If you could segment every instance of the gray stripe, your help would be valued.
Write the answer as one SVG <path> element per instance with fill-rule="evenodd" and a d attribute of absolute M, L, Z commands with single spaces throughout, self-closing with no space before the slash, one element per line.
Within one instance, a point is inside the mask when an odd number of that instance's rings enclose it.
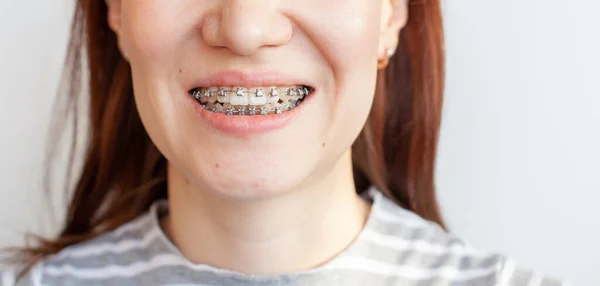
<path fill-rule="evenodd" d="M 379 220 L 375 214 L 369 222 L 369 228 L 381 234 L 389 235 L 404 238 L 409 238 L 423 240 L 433 243 L 443 243 L 447 245 L 457 244 L 464 245 L 463 242 L 452 234 L 445 231 L 437 224 L 423 219 L 415 214 L 398 206 L 387 198 L 377 201 L 377 208 L 372 209 L 375 212 L 382 212 L 395 217 L 398 221 L 390 222 Z M 407 221 L 412 223 L 406 223 Z M 419 224 L 416 226 L 413 224 Z"/>
<path fill-rule="evenodd" d="M 410 265 L 425 269 L 436 269 L 447 266 L 456 268 L 460 270 L 464 270 L 482 268 L 490 268 L 499 265 L 502 261 L 503 257 L 496 255 L 492 255 L 481 257 L 477 257 L 451 254 L 439 255 L 431 254 L 419 252 L 412 250 L 400 252 L 389 248 L 362 241 L 357 241 L 352 247 L 352 252 L 357 253 L 362 257 L 394 265 Z"/>
<path fill-rule="evenodd" d="M 497 278 L 499 278 L 495 275 L 490 275 L 488 276 L 487 276 L 467 281 L 455 282 L 447 282 L 449 286 L 493 286 L 497 285 Z M 432 285 L 436 285 L 434 284 L 428 284 L 428 286 Z"/>
<path fill-rule="evenodd" d="M 125 237 L 128 238 L 140 238 L 145 232 L 154 227 L 154 223 L 153 218 L 151 213 L 145 213 L 137 218 L 110 232 L 106 235 L 102 236 L 97 239 L 96 243 L 108 242 L 118 240 Z"/>
<path fill-rule="evenodd" d="M 392 214 L 400 220 L 415 221 L 423 223 L 424 227 L 428 228 L 435 224 L 429 221 L 425 220 L 419 216 L 412 212 L 400 207 L 390 200 L 381 194 L 378 195 L 382 196 L 377 200 L 376 200 L 374 204 L 375 210 L 381 210 L 386 212 Z"/>
<path fill-rule="evenodd" d="M 379 234 L 391 236 L 407 240 L 413 240 L 411 241 L 420 240 L 433 244 L 450 246 L 451 245 L 465 245 L 462 241 L 445 232 L 441 229 L 433 228 L 415 228 L 407 227 L 399 223 L 391 223 L 382 221 L 377 219 L 369 220 L 369 229 Z"/>
<path fill-rule="evenodd" d="M 74 250 L 76 251 L 82 249 L 108 243 L 109 244 L 114 244 L 125 239 L 132 240 L 138 240 L 142 239 L 147 232 L 155 227 L 153 221 L 149 215 L 145 215 L 128 223 L 122 227 L 118 228 L 114 231 L 101 235 L 91 240 L 66 248 L 63 252 L 70 252 Z M 121 232 L 121 228 L 127 229 L 125 230 L 127 231 Z M 119 232 L 118 236 L 115 232 Z"/>
<path fill-rule="evenodd" d="M 562 283 L 556 280 L 549 278 L 544 278 L 542 281 L 541 286 L 562 286 Z"/>
<path fill-rule="evenodd" d="M 84 268 L 89 269 L 105 267 L 106 265 L 122 266 L 130 265 L 137 262 L 143 261 L 147 261 L 158 254 L 165 253 L 165 246 L 163 241 L 159 239 L 155 239 L 145 248 L 139 248 L 127 251 L 123 253 L 113 253 L 107 252 L 102 255 L 98 255 L 83 257 L 74 257 L 58 259 L 53 259 L 45 263 L 45 267 L 60 267 L 63 265 L 70 265 L 77 268 Z"/>
<path fill-rule="evenodd" d="M 527 270 L 523 269 L 515 269 L 509 281 L 509 285 L 527 285 L 531 279 L 532 279 L 533 275 L 532 271 Z"/>
<path fill-rule="evenodd" d="M 157 285 L 180 284 L 206 285 L 251 286 L 310 285 L 320 285 L 324 286 L 341 285 L 404 285 L 408 286 L 429 285 L 479 286 L 484 285 L 493 285 L 496 276 L 491 275 L 457 283 L 440 279 L 432 279 L 415 281 L 396 276 L 385 276 L 361 271 L 337 269 L 325 270 L 307 274 L 297 275 L 284 275 L 263 279 L 250 276 L 238 276 L 232 277 L 205 271 L 196 271 L 180 266 L 166 266 L 132 278 L 82 279 L 74 277 L 45 277 L 43 283 L 47 285 L 79 286 L 83 285 L 88 286 L 113 285 L 125 286 L 142 285 Z"/>
<path fill-rule="evenodd" d="M 104 252 L 97 254 L 82 256 L 74 256 L 73 253 L 81 253 L 81 251 L 93 250 L 99 247 L 110 246 L 115 246 L 126 241 L 131 242 L 135 241 L 139 242 L 155 227 L 151 218 L 147 216 L 136 219 L 127 225 L 128 229 L 120 235 L 116 235 L 113 231 L 88 241 L 67 248 L 57 255 L 49 257 L 44 264 L 49 265 L 53 265 L 72 264 L 79 265 L 88 261 L 86 260 L 103 261 L 103 266 L 110 261 L 117 261 L 122 260 L 121 264 L 127 264 L 132 263 L 126 261 L 136 261 L 141 257 L 147 256 L 149 251 L 165 251 L 163 246 L 152 245 L 148 248 L 137 249 L 137 251 L 128 251 L 124 253 L 120 253 Z M 133 228 L 129 228 L 133 223 L 137 223 L 137 227 Z"/>
<path fill-rule="evenodd" d="M 532 270 L 523 268 L 517 268 L 515 270 L 510 278 L 510 285 L 519 286 L 523 285 L 528 285 L 532 280 L 534 276 L 534 272 Z M 560 286 L 563 284 L 556 280 L 546 277 L 544 277 L 541 281 L 539 285 L 542 286 Z"/>
<path fill-rule="evenodd" d="M 297 276 L 285 275 L 265 279 L 245 277 L 246 278 L 228 276 L 207 271 L 196 271 L 180 266 L 166 266 L 132 278 L 120 278 L 98 279 L 89 280 L 72 277 L 63 280 L 59 278 L 47 276 L 44 281 L 45 284 L 54 285 L 84 285 L 88 286 L 111 285 L 121 285 L 125 286 L 134 285 L 196 284 L 213 285 L 250 286 L 303 285 L 379 285 L 381 284 L 352 284 L 352 283 L 369 281 L 379 283 L 385 279 L 385 277 L 357 272 L 340 270 L 330 270 L 322 275 L 313 274 Z M 66 281 L 72 284 L 65 284 Z"/>

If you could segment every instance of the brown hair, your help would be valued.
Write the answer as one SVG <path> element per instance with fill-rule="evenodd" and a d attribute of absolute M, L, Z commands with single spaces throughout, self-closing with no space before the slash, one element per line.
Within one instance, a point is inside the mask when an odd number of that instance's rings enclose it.
<path fill-rule="evenodd" d="M 82 169 L 71 192 L 72 198 L 68 207 L 65 224 L 58 237 L 51 239 L 39 239 L 39 245 L 20 251 L 22 260 L 30 264 L 60 251 L 66 247 L 82 242 L 116 228 L 146 211 L 154 201 L 166 197 L 166 161 L 146 133 L 135 105 L 129 66 L 119 51 L 116 37 L 107 24 L 107 8 L 104 1 L 77 0 L 65 73 L 65 102 L 76 127 L 78 126 L 77 108 L 82 100 L 82 90 L 89 89 L 88 133 L 83 145 L 79 142 L 74 127 L 72 155 L 80 144 L 86 149 Z M 372 184 L 399 204 L 444 227 L 436 200 L 434 182 L 434 167 L 441 115 L 444 74 L 443 30 L 439 0 L 409 1 L 409 21 L 401 33 L 398 50 L 386 69 L 379 72 L 375 99 L 369 119 L 353 147 L 354 170 L 357 189 L 362 191 Z M 89 83 L 83 83 L 81 74 L 89 72 Z M 71 167 L 75 158 L 70 156 Z"/>

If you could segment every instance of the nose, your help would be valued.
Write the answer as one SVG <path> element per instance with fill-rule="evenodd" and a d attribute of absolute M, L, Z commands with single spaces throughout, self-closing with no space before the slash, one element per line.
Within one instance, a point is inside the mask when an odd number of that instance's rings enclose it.
<path fill-rule="evenodd" d="M 282 13 L 278 11 L 276 6 L 277 0 L 224 0 L 215 12 L 206 15 L 202 29 L 203 40 L 210 46 L 227 48 L 233 52 L 240 55 L 247 56 L 256 53 L 261 47 L 271 47 L 283 45 L 289 41 L 292 35 L 293 29 L 292 24 L 288 18 Z"/>

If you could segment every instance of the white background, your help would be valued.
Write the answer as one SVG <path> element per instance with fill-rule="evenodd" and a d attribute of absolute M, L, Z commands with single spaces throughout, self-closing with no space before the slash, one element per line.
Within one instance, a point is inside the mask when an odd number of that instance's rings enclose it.
<path fill-rule="evenodd" d="M 511 0 L 499 1 L 462 0 L 444 2 L 448 59 L 448 79 L 438 165 L 437 181 L 444 214 L 452 231 L 479 247 L 512 255 L 522 264 L 581 285 L 600 285 L 600 184 L 598 168 L 600 161 L 600 23 L 600 2 L 589 0 Z M 64 56 L 72 7 L 67 0 L 38 0 L 18 1 L 0 0 L 0 196 L 0 246 L 22 244 L 21 231 L 32 230 L 50 234 L 56 226 L 41 203 L 46 200 L 40 192 L 47 127 Z"/>

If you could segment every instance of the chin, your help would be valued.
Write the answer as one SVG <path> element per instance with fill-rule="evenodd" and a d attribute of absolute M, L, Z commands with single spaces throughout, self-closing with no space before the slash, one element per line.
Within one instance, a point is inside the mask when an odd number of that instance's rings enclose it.
<path fill-rule="evenodd" d="M 200 173 L 198 177 L 202 178 L 200 185 L 205 186 L 206 191 L 213 192 L 216 196 L 238 201 L 252 201 L 263 200 L 283 195 L 290 192 L 298 187 L 307 175 L 302 173 L 302 169 L 298 168 L 291 169 L 287 168 L 278 170 L 265 168 L 257 168 L 258 171 L 237 172 L 235 171 L 229 172 L 225 170 L 212 173 L 211 176 L 202 176 Z M 236 170 L 235 166 L 232 170 Z"/>
<path fill-rule="evenodd" d="M 197 146 L 196 152 L 190 152 L 187 157 L 182 154 L 173 154 L 171 162 L 175 163 L 170 171 L 176 176 L 184 175 L 190 184 L 190 192 L 202 192 L 227 199 L 239 201 L 251 201 L 262 200 L 283 195 L 299 188 L 302 184 L 311 174 L 313 169 L 319 165 L 318 154 L 312 154 L 314 150 L 306 149 L 299 151 L 292 148 L 267 145 L 263 140 L 261 146 L 270 146 L 266 148 L 256 148 L 250 147 L 242 150 L 238 147 L 235 153 L 233 146 L 223 146 L 220 152 L 205 145 Z"/>

